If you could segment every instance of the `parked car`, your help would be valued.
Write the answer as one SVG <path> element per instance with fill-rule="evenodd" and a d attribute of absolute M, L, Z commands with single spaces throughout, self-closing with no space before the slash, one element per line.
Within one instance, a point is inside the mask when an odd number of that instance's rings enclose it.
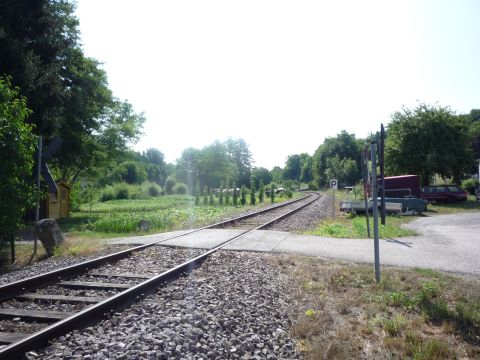
<path fill-rule="evenodd" d="M 467 193 L 462 189 L 455 185 L 432 185 L 430 186 L 426 186 L 422 189 L 421 198 L 428 201 L 437 203 L 439 202 L 450 203 L 460 201 L 467 201 Z"/>

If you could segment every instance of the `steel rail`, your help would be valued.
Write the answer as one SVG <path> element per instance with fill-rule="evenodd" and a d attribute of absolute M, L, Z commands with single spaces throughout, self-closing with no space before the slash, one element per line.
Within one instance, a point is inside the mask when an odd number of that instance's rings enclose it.
<path fill-rule="evenodd" d="M 0 359 L 9 359 L 22 357 L 28 351 L 43 346 L 50 340 L 60 336 L 72 330 L 84 327 L 99 319 L 107 317 L 115 311 L 120 311 L 128 307 L 148 294 L 155 292 L 159 286 L 163 286 L 183 275 L 188 274 L 206 259 L 207 257 L 235 241 L 255 231 L 266 227 L 304 208 L 319 198 L 318 194 L 314 199 L 253 229 L 247 230 L 222 243 L 200 255 L 164 272 L 94 305 L 90 306 L 75 314 L 65 319 L 55 323 L 17 342 L 11 344 L 0 350 Z"/>
<path fill-rule="evenodd" d="M 48 285 L 74 276 L 100 266 L 106 263 L 120 260 L 129 256 L 134 252 L 142 250 L 179 237 L 185 236 L 207 229 L 224 226 L 228 224 L 232 223 L 289 205 L 306 199 L 309 195 L 301 198 L 289 201 L 264 209 L 248 214 L 225 220 L 220 222 L 195 229 L 147 244 L 142 245 L 90 260 L 48 272 L 0 286 L 0 301 L 5 301 L 15 297 L 25 292 L 34 290 Z"/>

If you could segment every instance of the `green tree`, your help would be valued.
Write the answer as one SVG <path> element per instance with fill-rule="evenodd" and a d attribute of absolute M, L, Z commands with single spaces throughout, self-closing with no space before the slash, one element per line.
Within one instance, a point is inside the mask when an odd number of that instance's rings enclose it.
<path fill-rule="evenodd" d="M 348 172 L 348 178 L 338 178 L 339 182 L 352 184 L 357 182 L 361 177 L 361 143 L 356 139 L 354 134 L 350 134 L 345 131 L 343 131 L 335 137 L 329 137 L 324 140 L 323 144 L 318 147 L 313 157 L 312 161 L 313 177 L 314 181 L 318 187 L 322 187 L 327 186 L 333 171 L 332 165 L 336 162 L 344 161 L 348 159 L 353 160 L 355 167 L 355 171 Z M 353 162 L 346 162 L 347 169 Z M 327 169 L 331 170 L 327 173 Z"/>
<path fill-rule="evenodd" d="M 171 195 L 174 193 L 174 189 L 176 182 L 174 178 L 172 177 L 168 177 L 165 182 L 165 186 L 164 184 L 166 194 Z"/>
<path fill-rule="evenodd" d="M 25 123 L 31 111 L 26 107 L 26 99 L 19 96 L 19 89 L 12 87 L 10 78 L 0 78 L 0 249 L 1 255 L 5 255 L 5 245 L 9 240 L 13 249 L 14 237 L 22 221 L 22 217 L 27 209 L 33 207 L 35 200 L 36 192 L 31 178 L 36 139 L 32 133 L 32 126 Z M 4 265 L 5 256 L 0 256 L 0 266 Z"/>
<path fill-rule="evenodd" d="M 125 161 L 119 165 L 115 168 L 112 175 L 112 179 L 116 182 L 125 182 L 129 184 L 140 184 L 144 182 L 147 178 L 147 174 L 144 169 L 142 164 L 134 161 Z"/>
<path fill-rule="evenodd" d="M 282 183 L 283 177 L 283 171 L 280 167 L 276 166 L 270 171 L 271 177 L 272 175 L 271 181 L 278 184 Z M 264 182 L 267 184 L 270 182 Z"/>
<path fill-rule="evenodd" d="M 255 205 L 256 203 L 256 193 L 255 184 L 254 180 L 251 181 L 250 198 L 250 205 Z"/>
<path fill-rule="evenodd" d="M 83 176 L 106 173 L 95 169 L 108 167 L 115 160 L 118 153 L 126 150 L 127 146 L 137 140 L 144 121 L 143 115 L 137 115 L 128 102 L 114 99 L 108 87 L 106 74 L 95 59 L 85 57 L 79 42 L 78 19 L 74 16 L 75 2 L 66 0 L 5 0 L 0 3 L 0 69 L 13 77 L 13 83 L 21 88 L 21 94 L 27 97 L 27 106 L 34 111 L 27 121 L 35 125 L 33 132 L 44 135 L 46 144 L 56 135 L 64 139 L 60 150 L 56 152 L 50 162 L 60 180 L 72 183 Z"/>
<path fill-rule="evenodd" d="M 223 206 L 224 198 L 223 190 L 224 190 L 222 185 L 219 190 L 219 205 L 222 206 Z"/>
<path fill-rule="evenodd" d="M 470 167 L 473 161 L 469 145 L 468 129 L 464 120 L 459 118 L 447 107 L 420 103 L 415 109 L 404 108 L 400 111 L 394 113 L 388 127 L 385 148 L 385 167 L 388 175 L 419 174 L 423 185 L 427 185 L 434 174 L 438 174 L 444 178 L 453 178 L 454 182 L 459 183 L 464 174 Z"/>
<path fill-rule="evenodd" d="M 209 193 L 209 204 L 210 206 L 214 206 L 215 204 L 214 199 L 213 188 L 210 188 Z"/>
<path fill-rule="evenodd" d="M 233 182 L 233 206 L 235 206 L 235 208 L 238 204 L 238 193 L 237 189 L 236 182 Z"/>
<path fill-rule="evenodd" d="M 176 176 L 179 181 L 186 183 L 189 187 L 189 189 L 200 180 L 200 167 L 201 151 L 197 149 L 193 148 L 188 148 L 183 151 L 181 157 L 177 159 L 176 172 Z M 205 183 L 202 183 L 198 186 L 205 186 Z"/>
<path fill-rule="evenodd" d="M 261 179 L 260 178 L 259 189 L 259 202 L 262 203 L 263 203 L 264 197 L 264 192 L 265 192 L 263 180 Z"/>
<path fill-rule="evenodd" d="M 272 180 L 272 176 L 270 172 L 266 168 L 260 167 L 256 167 L 252 169 L 252 178 L 254 178 L 256 187 L 259 188 L 261 180 L 264 184 L 269 184 Z"/>
<path fill-rule="evenodd" d="M 283 175 L 284 179 L 297 180 L 300 178 L 302 165 L 301 156 L 299 155 L 295 154 L 293 155 L 289 155 L 286 162 L 285 167 L 283 171 Z"/>
<path fill-rule="evenodd" d="M 208 202 L 208 187 L 205 186 L 203 193 L 203 205 L 205 205 L 206 206 Z"/>
<path fill-rule="evenodd" d="M 240 202 L 242 206 L 246 205 L 246 203 L 247 189 L 245 185 L 242 185 L 241 189 L 240 190 L 240 195 L 241 197 Z"/>
<path fill-rule="evenodd" d="M 229 157 L 225 146 L 222 142 L 217 141 L 212 144 L 203 148 L 200 154 L 199 179 L 201 184 L 204 184 L 210 187 L 219 187 L 222 182 L 227 183 L 233 178 L 234 170 L 234 166 Z"/>
<path fill-rule="evenodd" d="M 225 143 L 226 149 L 231 161 L 235 168 L 235 181 L 240 185 L 246 185 L 250 180 L 251 175 L 252 161 L 252 155 L 245 141 L 242 138 L 236 139 L 229 138 Z"/>

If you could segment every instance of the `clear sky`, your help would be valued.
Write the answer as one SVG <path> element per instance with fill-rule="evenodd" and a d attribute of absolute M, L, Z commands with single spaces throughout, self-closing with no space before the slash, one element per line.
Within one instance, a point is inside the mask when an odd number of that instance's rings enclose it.
<path fill-rule="evenodd" d="M 141 151 L 153 146 L 164 152 L 167 162 L 174 162 L 188 146 L 198 148 L 228 137 L 242 137 L 248 143 L 256 165 L 266 167 L 283 166 L 287 155 L 305 152 L 312 154 L 327 136 L 334 136 L 342 130 L 364 137 L 389 121 L 391 113 L 404 106 L 413 107 L 418 101 L 448 106 L 458 113 L 466 113 L 480 105 L 480 0 L 347 1 L 343 0 L 317 1 L 247 0 L 237 1 L 161 0 L 77 0 L 77 13 L 85 54 L 102 62 L 115 96 L 130 101 L 137 112 L 145 112 L 144 137 L 133 148 Z"/>

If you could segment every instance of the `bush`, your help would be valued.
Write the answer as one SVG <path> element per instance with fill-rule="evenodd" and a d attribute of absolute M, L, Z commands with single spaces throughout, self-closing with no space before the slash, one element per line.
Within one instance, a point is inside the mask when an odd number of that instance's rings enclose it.
<path fill-rule="evenodd" d="M 188 191 L 187 186 L 186 184 L 182 183 L 176 183 L 173 189 L 173 193 L 182 195 L 187 194 Z"/>
<path fill-rule="evenodd" d="M 246 187 L 243 184 L 240 191 L 241 193 L 241 199 L 240 201 L 242 206 L 243 204 L 243 207 L 246 203 L 246 199 L 247 191 L 248 191 Z"/>
<path fill-rule="evenodd" d="M 209 194 L 209 205 L 212 206 L 214 205 L 214 197 L 213 190 L 211 187 Z"/>
<path fill-rule="evenodd" d="M 116 194 L 115 190 L 112 186 L 108 186 L 102 191 L 100 200 L 103 202 L 111 200 L 113 200 L 116 198 Z"/>
<path fill-rule="evenodd" d="M 173 194 L 174 190 L 174 187 L 176 183 L 175 179 L 171 178 L 173 177 L 168 177 L 166 181 L 165 182 L 165 190 L 167 195 L 169 195 Z"/>
<path fill-rule="evenodd" d="M 152 197 L 157 197 L 161 195 L 162 189 L 158 184 L 154 183 L 148 183 L 147 188 L 148 195 L 149 195 Z"/>
<path fill-rule="evenodd" d="M 479 184 L 478 180 L 474 179 L 469 179 L 462 181 L 461 186 L 464 190 L 466 190 L 469 194 L 473 195 L 475 194 L 475 190 L 478 188 Z"/>
<path fill-rule="evenodd" d="M 125 183 L 118 183 L 113 185 L 115 192 L 115 198 L 119 200 L 125 199 L 129 199 L 130 197 L 130 191 L 129 186 Z"/>

